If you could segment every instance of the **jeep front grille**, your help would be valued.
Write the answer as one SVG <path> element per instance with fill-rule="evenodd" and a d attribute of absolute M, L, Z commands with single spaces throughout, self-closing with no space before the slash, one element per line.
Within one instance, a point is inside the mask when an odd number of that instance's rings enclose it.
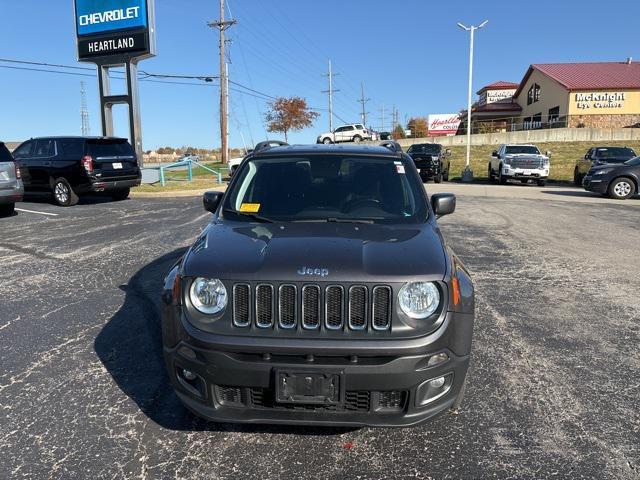
<path fill-rule="evenodd" d="M 392 289 L 388 286 L 377 286 L 353 285 L 349 286 L 335 285 L 322 286 L 315 284 L 296 285 L 292 284 L 271 285 L 262 283 L 254 286 L 246 284 L 233 284 L 232 310 L 234 326 L 244 328 L 254 326 L 265 330 L 276 326 L 281 330 L 374 331 L 387 331 L 391 329 L 392 309 Z"/>

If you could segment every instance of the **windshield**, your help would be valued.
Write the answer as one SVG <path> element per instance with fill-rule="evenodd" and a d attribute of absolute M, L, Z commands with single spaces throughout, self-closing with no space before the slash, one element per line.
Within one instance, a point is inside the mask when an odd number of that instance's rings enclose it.
<path fill-rule="evenodd" d="M 519 145 L 515 146 L 510 146 L 506 147 L 505 154 L 532 154 L 539 155 L 540 153 L 537 147 L 533 146 L 524 146 Z"/>
<path fill-rule="evenodd" d="M 640 156 L 631 159 L 625 162 L 624 161 L 625 165 L 636 166 L 640 166 Z"/>
<path fill-rule="evenodd" d="M 279 221 L 365 221 L 375 223 L 416 223 L 425 221 L 428 213 L 423 189 L 404 160 L 385 157 L 363 157 L 310 155 L 301 157 L 271 158 L 261 158 L 247 161 L 243 166 L 224 205 L 224 215 L 231 214 L 234 219 L 251 221 L 251 217 Z"/>
<path fill-rule="evenodd" d="M 422 145 L 413 145 L 410 149 L 410 153 L 431 154 L 436 155 L 440 153 L 440 145 L 432 144 L 424 144 Z"/>
<path fill-rule="evenodd" d="M 615 147 L 609 148 L 601 148 L 597 149 L 596 154 L 597 158 L 599 159 L 610 160 L 608 159 L 623 161 L 630 159 L 636 156 L 635 152 L 631 148 Z"/>

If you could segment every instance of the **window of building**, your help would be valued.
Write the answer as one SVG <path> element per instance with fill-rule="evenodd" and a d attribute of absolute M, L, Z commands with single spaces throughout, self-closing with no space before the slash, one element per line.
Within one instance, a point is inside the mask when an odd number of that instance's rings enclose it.
<path fill-rule="evenodd" d="M 548 121 L 550 126 L 552 126 L 557 123 L 559 122 L 559 106 L 557 106 L 548 110 Z"/>
<path fill-rule="evenodd" d="M 531 129 L 531 117 L 525 117 L 523 121 L 523 128 L 524 130 L 528 130 Z"/>
<path fill-rule="evenodd" d="M 532 121 L 532 129 L 538 129 L 542 128 L 542 114 L 541 112 L 534 115 Z"/>
<path fill-rule="evenodd" d="M 536 102 L 540 100 L 541 88 L 538 84 L 534 83 L 530 88 L 528 91 L 527 96 L 527 104 L 529 105 Z"/>

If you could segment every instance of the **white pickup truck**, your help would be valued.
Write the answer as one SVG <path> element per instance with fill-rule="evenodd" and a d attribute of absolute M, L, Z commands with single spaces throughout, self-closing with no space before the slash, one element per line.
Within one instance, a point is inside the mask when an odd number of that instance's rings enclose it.
<path fill-rule="evenodd" d="M 510 179 L 520 180 L 523 184 L 533 180 L 540 186 L 545 186 L 550 170 L 550 158 L 551 152 L 547 152 L 544 156 L 535 145 L 507 144 L 502 144 L 498 150 L 494 151 L 488 165 L 488 177 L 490 182 L 498 181 L 500 184 L 504 184 Z"/>

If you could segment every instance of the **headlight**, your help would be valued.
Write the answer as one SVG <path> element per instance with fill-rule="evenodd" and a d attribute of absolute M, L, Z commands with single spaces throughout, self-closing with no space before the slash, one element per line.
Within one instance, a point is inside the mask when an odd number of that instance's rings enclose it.
<path fill-rule="evenodd" d="M 612 169 L 603 169 L 595 172 L 594 175 L 603 175 L 608 173 L 612 171 Z"/>
<path fill-rule="evenodd" d="M 226 289 L 222 282 L 218 279 L 196 278 L 193 282 L 190 289 L 190 298 L 191 302 L 196 309 L 202 313 L 210 315 L 214 315 L 223 311 L 226 307 L 228 298 Z"/>
<path fill-rule="evenodd" d="M 404 285 L 401 289 L 398 295 L 398 299 L 400 307 L 405 314 L 410 317 L 416 319 L 424 319 L 429 317 L 437 310 L 440 303 L 440 292 L 434 283 L 430 282 L 412 282 Z"/>

